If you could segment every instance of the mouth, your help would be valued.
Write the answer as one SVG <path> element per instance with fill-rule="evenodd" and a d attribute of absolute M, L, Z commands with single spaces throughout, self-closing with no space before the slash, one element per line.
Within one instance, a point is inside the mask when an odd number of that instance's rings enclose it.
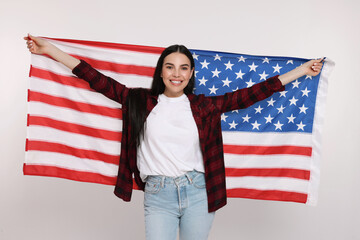
<path fill-rule="evenodd" d="M 178 80 L 170 80 L 170 82 L 174 85 L 179 85 L 184 81 Z"/>

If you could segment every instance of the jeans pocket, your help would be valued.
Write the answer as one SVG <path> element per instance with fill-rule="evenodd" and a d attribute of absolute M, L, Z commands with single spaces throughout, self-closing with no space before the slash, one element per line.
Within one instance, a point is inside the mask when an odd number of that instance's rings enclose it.
<path fill-rule="evenodd" d="M 146 193 L 155 194 L 159 192 L 160 190 L 160 182 L 147 181 L 145 185 L 145 191 Z"/>
<path fill-rule="evenodd" d="M 203 173 L 199 173 L 195 175 L 192 180 L 193 184 L 196 188 L 202 189 L 206 187 L 205 178 L 204 174 Z"/>

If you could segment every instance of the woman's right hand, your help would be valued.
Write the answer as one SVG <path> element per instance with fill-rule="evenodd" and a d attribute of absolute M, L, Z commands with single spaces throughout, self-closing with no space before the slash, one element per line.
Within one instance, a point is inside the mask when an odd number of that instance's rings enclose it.
<path fill-rule="evenodd" d="M 24 37 L 24 40 L 26 40 L 27 46 L 27 47 L 31 53 L 36 54 L 48 54 L 49 50 L 49 48 L 53 45 L 46 40 L 38 37 L 31 36 L 33 35 L 28 34 L 28 36 Z"/>
<path fill-rule="evenodd" d="M 27 34 L 29 35 L 23 38 L 27 41 L 27 46 L 30 52 L 34 54 L 44 54 L 48 55 L 52 58 L 59 62 L 60 62 L 72 70 L 73 69 L 81 62 L 77 59 L 64 52 L 51 43 L 45 39 L 37 37 L 31 36 L 33 35 Z"/>

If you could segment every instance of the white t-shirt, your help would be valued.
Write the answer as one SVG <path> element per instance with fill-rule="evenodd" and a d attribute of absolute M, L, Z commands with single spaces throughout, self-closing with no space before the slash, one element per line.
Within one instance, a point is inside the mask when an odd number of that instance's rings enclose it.
<path fill-rule="evenodd" d="M 140 145 L 137 150 L 137 164 L 143 182 L 147 175 L 161 175 L 175 177 L 182 175 L 189 171 L 196 170 L 204 173 L 203 157 L 201 152 L 198 131 L 190 106 L 190 102 L 185 94 L 179 97 L 171 98 L 167 97 L 162 93 L 158 98 L 158 103 L 150 113 L 145 122 L 144 129 L 144 139 L 141 139 Z"/>

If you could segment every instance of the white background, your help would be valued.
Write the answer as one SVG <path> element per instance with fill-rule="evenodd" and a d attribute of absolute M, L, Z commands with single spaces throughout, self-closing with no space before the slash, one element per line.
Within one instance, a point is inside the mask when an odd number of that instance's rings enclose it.
<path fill-rule="evenodd" d="M 337 62 L 330 79 L 323 137 L 323 154 L 321 166 L 321 178 L 318 206 L 311 207 L 296 203 L 270 202 L 242 199 L 229 199 L 227 206 L 218 211 L 209 239 L 246 239 L 289 240 L 318 239 L 337 240 L 360 239 L 359 221 L 360 209 L 360 150 L 359 104 L 360 100 L 359 58 L 360 54 L 360 1 L 350 0 L 336 1 L 332 0 L 314 1 L 305 0 L 293 1 L 284 0 L 270 1 L 209 0 L 205 1 L 186 0 L 176 1 L 66 0 L 29 0 L 0 0 L 0 103 L 0 240 L 110 239 L 144 239 L 144 230 L 142 201 L 143 193 L 136 190 L 131 203 L 126 203 L 113 195 L 113 187 L 46 177 L 23 176 L 22 171 L 26 136 L 27 86 L 30 57 L 22 37 L 29 32 L 35 35 L 156 46 L 167 46 L 178 42 L 192 48 L 215 50 L 248 54 L 288 56 L 310 58 L 326 56 Z"/>

